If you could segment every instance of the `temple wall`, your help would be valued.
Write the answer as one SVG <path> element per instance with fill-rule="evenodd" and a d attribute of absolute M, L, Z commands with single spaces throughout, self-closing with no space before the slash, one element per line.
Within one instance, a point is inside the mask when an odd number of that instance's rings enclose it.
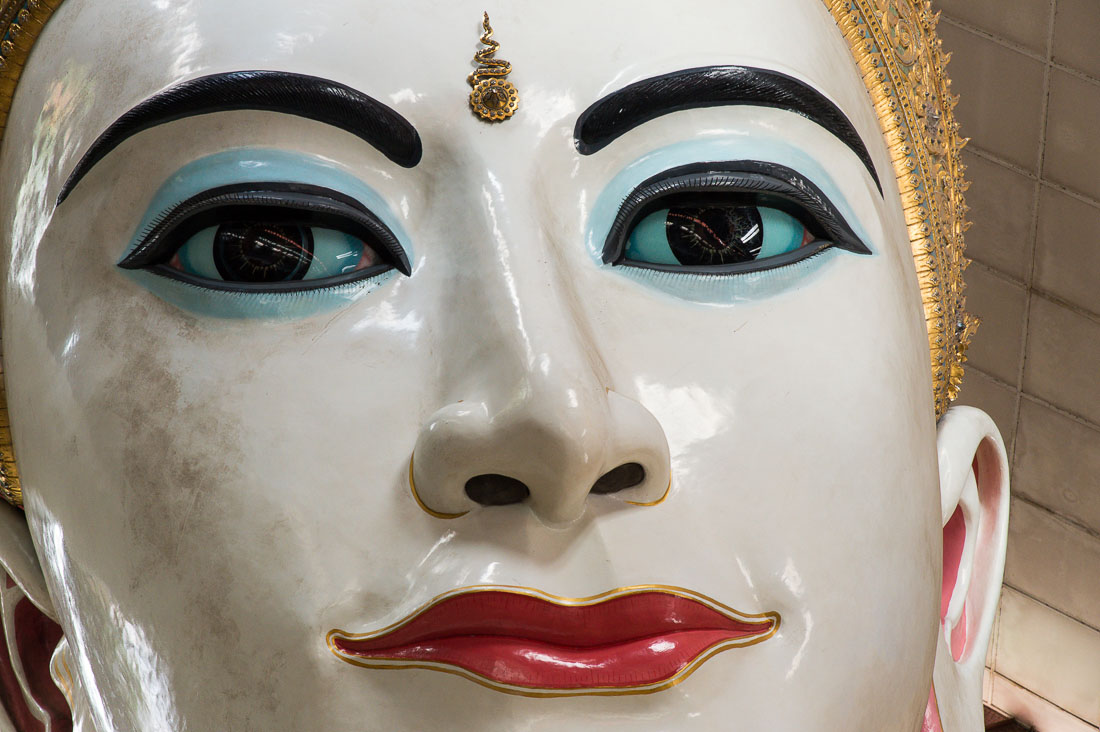
<path fill-rule="evenodd" d="M 973 184 L 967 198 L 974 224 L 966 241 L 974 263 L 967 272 L 970 309 L 985 321 L 974 342 L 961 402 L 983 408 L 998 422 L 1011 455 L 1014 495 L 1004 593 L 989 657 L 985 701 L 1047 732 L 1084 732 L 1100 726 L 1100 0 L 933 0 L 945 14 L 940 29 L 946 49 L 955 53 L 949 70 L 961 101 L 957 111 L 965 135 L 973 139 L 963 155 Z"/>

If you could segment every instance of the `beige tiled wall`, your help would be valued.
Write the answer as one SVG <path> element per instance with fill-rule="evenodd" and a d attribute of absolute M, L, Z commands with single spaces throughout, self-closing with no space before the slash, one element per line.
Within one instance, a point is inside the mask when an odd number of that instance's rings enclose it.
<path fill-rule="evenodd" d="M 973 184 L 968 199 L 974 224 L 968 236 L 968 253 L 975 261 L 967 273 L 969 307 L 984 321 L 973 346 L 961 402 L 984 408 L 998 424 L 1010 450 L 1014 494 L 1004 592 L 988 664 L 986 700 L 1046 732 L 1097 730 L 1100 723 L 1100 0 L 932 0 L 944 12 L 940 27 L 945 48 L 954 54 L 949 70 L 961 102 L 956 112 L 971 143 L 963 155 Z"/>

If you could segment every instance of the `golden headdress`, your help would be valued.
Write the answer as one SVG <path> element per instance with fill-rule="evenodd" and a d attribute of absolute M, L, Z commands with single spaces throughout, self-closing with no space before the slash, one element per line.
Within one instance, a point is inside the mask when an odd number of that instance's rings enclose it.
<path fill-rule="evenodd" d="M 922 295 L 931 354 L 935 414 L 939 419 L 959 393 L 966 349 L 979 322 L 965 311 L 963 272 L 969 262 L 964 255 L 964 233 L 967 228 L 964 193 L 968 187 L 959 155 L 967 140 L 960 137 L 953 111 L 958 99 L 952 95 L 945 67 L 949 59 L 935 30 L 940 15 L 933 12 L 930 0 L 824 0 L 855 56 L 884 133 L 899 186 Z"/>
<path fill-rule="evenodd" d="M 953 111 L 957 99 L 951 96 L 945 68 L 948 59 L 934 30 L 939 16 L 932 11 L 930 0 L 823 0 L 846 38 L 858 64 L 882 126 L 899 185 L 922 294 L 929 338 L 936 417 L 940 417 L 957 395 L 962 376 L 965 351 L 977 322 L 966 313 L 962 273 L 968 262 L 963 255 L 963 235 L 966 228 L 963 194 L 967 187 L 959 154 L 966 141 L 959 137 Z M 0 140 L 3 134 L 15 89 L 35 39 L 61 0 L 0 0 Z M 0 496 L 16 506 L 22 505 L 22 493 L 12 447 L 2 372 L 0 366 Z"/>
<path fill-rule="evenodd" d="M 16 86 L 33 44 L 47 20 L 62 0 L 0 0 L 0 140 L 2 140 Z M 22 506 L 22 492 L 13 452 L 2 366 L 0 366 L 0 497 L 17 506 Z"/>

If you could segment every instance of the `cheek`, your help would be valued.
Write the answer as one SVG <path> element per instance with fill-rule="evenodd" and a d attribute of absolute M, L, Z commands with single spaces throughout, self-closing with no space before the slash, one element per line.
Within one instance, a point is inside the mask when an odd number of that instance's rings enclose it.
<path fill-rule="evenodd" d="M 721 306 L 697 305 L 610 279 L 603 289 L 615 293 L 598 332 L 617 391 L 638 399 L 659 418 L 667 433 L 673 461 L 674 489 L 666 505 L 669 520 L 682 522 L 696 545 L 707 546 L 698 561 L 741 562 L 761 595 L 776 598 L 792 643 L 801 637 L 811 640 L 803 673 L 827 672 L 830 646 L 865 658 L 868 684 L 876 673 L 887 686 L 906 674 L 920 688 L 919 674 L 930 669 L 936 622 L 939 500 L 927 341 L 919 316 L 887 256 L 840 260 L 776 297 Z M 897 648 L 917 660 L 910 669 L 880 669 L 874 660 L 881 648 Z"/>

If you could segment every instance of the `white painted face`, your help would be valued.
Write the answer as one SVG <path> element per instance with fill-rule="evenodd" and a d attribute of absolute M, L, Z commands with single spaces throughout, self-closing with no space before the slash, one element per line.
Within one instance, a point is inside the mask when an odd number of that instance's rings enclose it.
<path fill-rule="evenodd" d="M 119 0 L 67 3 L 54 15 L 27 67 L 5 137 L 0 204 L 12 245 L 3 298 L 5 367 L 30 526 L 71 651 L 83 723 L 105 730 L 805 730 L 912 730 L 927 703 L 938 629 L 941 513 L 926 335 L 902 211 L 872 106 L 845 44 L 821 0 L 687 1 L 657 12 L 626 0 L 505 3 L 488 9 L 521 102 L 513 119 L 490 125 L 470 113 L 466 80 L 480 32 L 481 2 L 319 0 L 314 3 Z M 562 650 L 520 641 L 518 672 L 459 673 L 436 658 L 401 671 L 360 667 L 329 649 L 329 632 L 370 633 L 407 618 L 438 595 L 480 585 L 517 586 L 519 595 L 582 598 L 643 584 L 681 588 L 668 595 L 780 619 L 777 630 L 710 656 L 664 682 L 634 684 L 650 667 L 585 676 L 581 697 L 529 698 L 564 691 L 534 655 Z M 394 235 L 412 268 L 305 294 L 220 292 L 117 266 L 140 240 L 146 222 L 217 186 L 273 182 L 320 185 L 361 203 Z M 782 167 L 818 188 L 869 254 L 831 247 L 809 259 L 750 273 L 666 271 L 602 261 L 606 241 L 624 198 L 648 179 L 700 162 L 707 171 L 745 170 L 745 160 Z M 402 168 L 362 138 L 328 123 L 274 111 L 223 111 L 161 124 L 129 137 L 96 164 L 57 208 L 52 203 L 83 152 L 122 114 L 154 94 L 195 76 L 254 69 L 290 71 L 340 82 L 390 107 L 416 127 L 424 153 L 418 165 Z M 811 117 L 769 104 L 719 105 L 658 115 L 588 155 L 577 150 L 577 118 L 598 100 L 637 81 L 688 68 L 738 64 L 788 74 L 837 105 L 867 149 L 885 195 L 852 147 Z M 735 210 L 728 189 L 656 206 L 662 222 Z M 590 492 L 602 474 L 636 462 L 646 480 L 619 493 Z M 524 483 L 525 501 L 481 506 L 524 494 L 481 493 L 467 480 L 490 473 Z M 740 196 L 738 206 L 760 211 L 766 234 L 786 227 L 776 200 Z M 639 233 L 622 245 L 629 259 L 670 256 Z M 496 625 L 525 610 L 476 608 Z M 608 625 L 631 625 L 609 610 Z"/>

